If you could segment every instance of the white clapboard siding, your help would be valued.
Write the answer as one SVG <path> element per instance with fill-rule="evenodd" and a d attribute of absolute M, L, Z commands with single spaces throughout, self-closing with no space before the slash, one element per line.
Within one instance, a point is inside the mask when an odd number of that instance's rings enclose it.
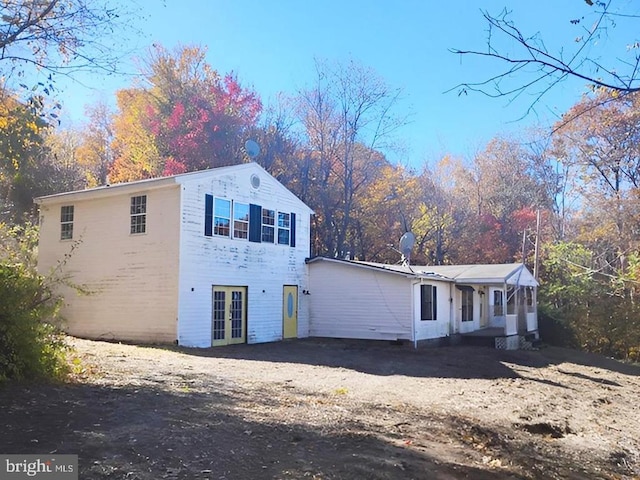
<path fill-rule="evenodd" d="M 73 335 L 90 338 L 127 340 L 146 342 L 174 342 L 177 334 L 179 213 L 180 191 L 177 185 L 142 182 L 128 187 L 106 187 L 96 190 L 49 197 L 41 201 L 38 268 L 41 273 L 47 274 L 64 260 L 65 254 L 72 253 L 59 273 L 73 283 L 90 290 L 90 295 L 82 295 L 63 285 L 59 285 L 59 291 L 66 298 L 62 313 L 66 320 L 66 330 Z M 147 230 L 145 234 L 130 235 L 130 197 L 147 194 Z M 74 205 L 73 240 L 60 240 L 60 210 L 63 205 Z"/>
<path fill-rule="evenodd" d="M 84 337 L 149 342 L 176 342 L 188 346 L 211 347 L 212 289 L 214 285 L 247 287 L 247 343 L 280 340 L 283 335 L 283 286 L 290 285 L 298 286 L 298 337 L 309 336 L 308 296 L 301 293 L 309 288 L 305 259 L 309 256 L 311 210 L 256 163 L 250 163 L 157 179 L 153 179 L 37 198 L 41 213 L 41 226 L 39 250 L 39 270 L 45 274 L 55 268 L 73 248 L 61 274 L 92 292 L 89 296 L 78 295 L 75 290 L 60 286 L 65 302 L 63 313 L 67 319 L 67 329 L 71 334 Z M 255 243 L 244 240 L 204 236 L 206 194 L 295 215 L 295 246 Z M 147 194 L 147 233 L 130 235 L 130 198 Z M 74 205 L 74 240 L 60 240 L 60 210 L 63 205 Z"/>
<path fill-rule="evenodd" d="M 264 170 L 253 163 L 240 166 L 210 171 L 208 175 L 196 175 L 180 177 L 182 196 L 182 216 L 180 228 L 180 252 L 179 325 L 178 338 L 181 345 L 199 347 L 211 346 L 212 290 L 213 285 L 247 287 L 248 306 L 247 315 L 247 343 L 254 343 L 281 340 L 283 335 L 283 285 L 298 285 L 298 337 L 308 337 L 309 324 L 307 298 L 301 291 L 309 289 L 305 259 L 309 256 L 310 238 L 310 209 Z M 204 236 L 205 212 L 205 198 L 207 194 L 241 203 L 254 204 L 273 210 L 296 214 L 296 246 L 256 243 L 247 240 Z M 260 176 L 260 185 L 257 189 L 251 185 L 251 175 Z"/>
<path fill-rule="evenodd" d="M 327 261 L 318 261 L 309 263 L 310 275 L 310 335 L 316 337 L 374 339 L 412 339 L 412 292 L 411 281 L 406 276 L 369 268 L 355 268 L 351 265 Z"/>
<path fill-rule="evenodd" d="M 454 286 L 451 282 L 442 282 L 430 279 L 431 280 L 424 280 L 424 285 L 435 286 L 437 294 L 436 302 L 437 304 L 436 320 L 421 320 L 421 289 L 419 284 L 414 284 L 414 316 L 416 320 L 415 332 L 417 340 L 433 339 L 446 337 L 450 335 L 451 325 L 451 319 L 453 310 L 450 300 Z"/>

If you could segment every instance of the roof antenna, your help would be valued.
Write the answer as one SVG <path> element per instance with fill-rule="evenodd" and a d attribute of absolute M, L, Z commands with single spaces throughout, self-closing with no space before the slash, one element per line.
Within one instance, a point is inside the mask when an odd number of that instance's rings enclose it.
<path fill-rule="evenodd" d="M 251 139 L 249 139 L 245 142 L 244 147 L 245 151 L 250 160 L 253 161 L 260 153 L 260 148 L 257 142 Z"/>
<path fill-rule="evenodd" d="M 407 231 L 401 236 L 399 243 L 399 250 L 402 256 L 402 265 L 410 267 L 410 258 L 412 250 L 416 240 L 415 236 L 411 231 Z"/>

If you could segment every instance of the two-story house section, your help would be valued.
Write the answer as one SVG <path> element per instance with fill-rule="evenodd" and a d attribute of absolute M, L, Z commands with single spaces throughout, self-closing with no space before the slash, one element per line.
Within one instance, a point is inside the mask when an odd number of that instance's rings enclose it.
<path fill-rule="evenodd" d="M 183 346 L 205 347 L 235 343 L 257 343 L 309 335 L 309 321 L 307 300 L 308 276 L 305 260 L 309 255 L 311 209 L 256 163 L 250 163 L 167 177 L 113 185 L 37 198 L 40 209 L 39 270 L 44 274 L 57 267 L 71 284 L 82 286 L 89 294 L 84 294 L 67 285 L 59 285 L 66 301 L 63 311 L 68 333 L 81 337 L 148 342 L 176 342 Z"/>

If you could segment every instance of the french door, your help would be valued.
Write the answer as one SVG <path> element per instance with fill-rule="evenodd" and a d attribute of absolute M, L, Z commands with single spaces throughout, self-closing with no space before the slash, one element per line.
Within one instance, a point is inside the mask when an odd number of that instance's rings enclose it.
<path fill-rule="evenodd" d="M 213 286 L 212 297 L 212 340 L 211 345 L 216 346 L 243 343 L 246 341 L 246 287 L 228 286 Z"/>

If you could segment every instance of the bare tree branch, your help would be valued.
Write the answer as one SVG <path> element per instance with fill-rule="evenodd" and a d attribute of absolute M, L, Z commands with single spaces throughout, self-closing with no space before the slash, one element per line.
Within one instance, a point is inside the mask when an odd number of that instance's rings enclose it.
<path fill-rule="evenodd" d="M 594 2 L 599 9 L 593 12 L 596 18 L 591 28 L 582 27 L 583 33 L 575 40 L 580 46 L 567 57 L 562 49 L 556 54 L 549 51 L 538 34 L 528 36 L 510 20 L 510 11 L 504 10 L 498 15 L 492 15 L 483 10 L 482 14 L 488 25 L 487 50 L 471 49 L 449 49 L 455 54 L 495 60 L 503 65 L 502 70 L 486 79 L 478 81 L 461 83 L 447 91 L 457 91 L 461 94 L 471 91 L 481 93 L 492 98 L 506 97 L 513 100 L 525 92 L 534 93 L 534 98 L 527 112 L 527 115 L 543 97 L 559 83 L 569 78 L 583 80 L 592 90 L 604 90 L 625 93 L 640 91 L 640 55 L 634 54 L 631 59 L 608 56 L 606 64 L 598 59 L 590 57 L 587 48 L 591 46 L 605 34 L 608 26 L 615 26 L 611 17 L 635 19 L 640 17 L 636 15 L 610 11 L 610 1 Z M 516 53 L 506 53 L 504 41 L 509 45 L 517 47 Z M 574 25 L 581 25 L 583 18 L 569 22 Z M 637 49 L 640 45 L 633 44 L 629 47 L 627 52 Z M 617 71 L 620 66 L 627 67 L 622 71 Z"/>

